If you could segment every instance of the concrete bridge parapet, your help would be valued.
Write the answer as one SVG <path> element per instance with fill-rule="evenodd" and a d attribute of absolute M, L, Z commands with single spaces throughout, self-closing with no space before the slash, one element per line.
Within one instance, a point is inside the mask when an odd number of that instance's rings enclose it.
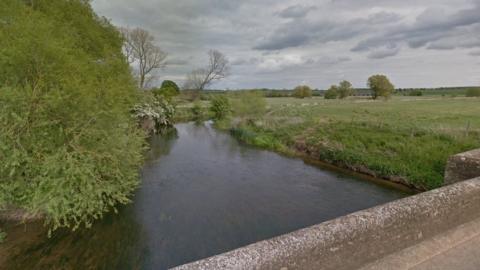
<path fill-rule="evenodd" d="M 480 176 L 480 149 L 476 149 L 468 152 L 458 154 L 450 157 L 447 163 L 445 174 L 445 184 L 451 184 L 470 179 Z"/>

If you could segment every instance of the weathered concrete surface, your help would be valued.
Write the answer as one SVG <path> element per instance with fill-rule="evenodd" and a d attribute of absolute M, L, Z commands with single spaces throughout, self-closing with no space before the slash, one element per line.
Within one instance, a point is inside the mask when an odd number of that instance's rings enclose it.
<path fill-rule="evenodd" d="M 459 226 L 446 232 L 407 248 L 387 256 L 364 266 L 359 270 L 382 270 L 386 269 L 393 270 L 425 270 L 429 269 L 444 270 L 449 270 L 453 269 L 457 270 L 480 269 L 480 231 L 480 218 L 470 222 Z"/>
<path fill-rule="evenodd" d="M 480 149 L 476 149 L 468 152 L 458 154 L 450 157 L 447 163 L 445 174 L 445 178 L 444 182 L 446 185 L 451 184 L 470 179 L 477 177 L 480 177 Z"/>
<path fill-rule="evenodd" d="M 412 270 L 476 270 L 480 269 L 480 235 L 471 239 L 452 248 L 447 251 L 436 256 L 412 268 Z"/>
<path fill-rule="evenodd" d="M 268 240 L 260 242 L 226 253 L 175 268 L 179 270 L 200 269 L 347 269 L 356 269 L 369 263 L 443 233 L 459 225 L 467 223 L 480 217 L 480 178 L 459 183 L 348 215 L 340 218 Z"/>

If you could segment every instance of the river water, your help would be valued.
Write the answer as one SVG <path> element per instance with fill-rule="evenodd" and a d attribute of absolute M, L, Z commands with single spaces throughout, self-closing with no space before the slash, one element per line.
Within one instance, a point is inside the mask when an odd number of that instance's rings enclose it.
<path fill-rule="evenodd" d="M 217 254 L 255 242 L 289 232 L 356 211 L 404 197 L 405 193 L 391 188 L 306 164 L 300 159 L 288 158 L 272 152 L 256 149 L 240 144 L 229 135 L 215 130 L 208 124 L 177 124 L 175 129 L 164 135 L 151 138 L 151 148 L 142 172 L 142 184 L 134 198 L 134 203 L 121 209 L 118 214 L 110 214 L 89 230 L 81 230 L 76 232 L 58 231 L 49 239 L 41 224 L 3 224 L 8 233 L 7 241 L 0 246 L 0 269 L 164 269 Z"/>

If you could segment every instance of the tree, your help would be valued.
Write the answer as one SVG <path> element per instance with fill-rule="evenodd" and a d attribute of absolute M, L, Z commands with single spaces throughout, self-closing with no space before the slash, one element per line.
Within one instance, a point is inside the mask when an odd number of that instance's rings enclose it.
<path fill-rule="evenodd" d="M 162 82 L 161 89 L 171 89 L 171 91 L 177 93 L 177 95 L 180 91 L 180 88 L 178 86 L 174 81 L 169 80 L 165 80 Z"/>
<path fill-rule="evenodd" d="M 175 96 L 177 96 L 180 92 L 178 85 L 174 82 L 170 80 L 165 80 L 164 82 L 163 80 L 161 87 L 152 89 L 152 91 L 154 95 L 157 99 L 165 98 L 169 100 L 170 99 Z"/>
<path fill-rule="evenodd" d="M 394 86 L 385 75 L 372 75 L 368 80 L 367 84 L 369 88 L 373 91 L 373 99 L 377 99 L 379 97 L 389 98 L 391 96 L 394 91 Z"/>
<path fill-rule="evenodd" d="M 354 90 L 351 83 L 345 80 L 341 82 L 340 83 L 337 89 L 338 97 L 341 99 L 343 99 L 354 94 Z"/>
<path fill-rule="evenodd" d="M 137 72 L 139 87 L 143 88 L 156 77 L 151 73 L 156 69 L 162 68 L 166 66 L 166 62 L 167 54 L 154 44 L 154 37 L 146 30 L 139 28 L 132 29 L 126 28 L 121 28 L 120 30 L 124 39 L 124 43 L 123 50 L 128 62 L 131 64 L 137 64 L 137 68 L 134 70 Z"/>
<path fill-rule="evenodd" d="M 216 50 L 211 50 L 208 52 L 209 62 L 206 67 L 193 70 L 191 73 L 187 75 L 186 82 L 184 88 L 188 90 L 203 90 L 215 81 L 221 80 L 222 79 L 229 75 L 230 68 L 228 59 L 220 52 Z"/>
<path fill-rule="evenodd" d="M 295 88 L 293 92 L 293 96 L 297 98 L 302 98 L 302 99 L 307 97 L 311 97 L 312 95 L 312 89 L 308 86 L 304 85 L 300 85 Z"/>
<path fill-rule="evenodd" d="M 87 1 L 36 0 L 33 8 L 27 1 L 2 0 L 0 4 L 0 159 L 0 208 L 11 206 L 42 215 L 53 228 L 87 226 L 118 205 L 129 203 L 132 192 L 137 188 L 139 181 L 138 171 L 143 159 L 144 134 L 137 128 L 137 124 L 130 114 L 130 110 L 138 100 L 138 91 L 122 51 L 123 40 L 115 27 L 95 14 Z"/>
<path fill-rule="evenodd" d="M 336 85 L 332 85 L 325 93 L 324 98 L 327 99 L 336 99 L 338 95 L 338 87 Z"/>

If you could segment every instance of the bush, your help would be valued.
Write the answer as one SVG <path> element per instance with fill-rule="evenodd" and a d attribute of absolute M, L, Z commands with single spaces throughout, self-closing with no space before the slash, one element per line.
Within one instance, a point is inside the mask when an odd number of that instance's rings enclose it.
<path fill-rule="evenodd" d="M 227 118 L 228 116 L 231 112 L 231 105 L 229 100 L 226 96 L 222 95 L 217 95 L 211 99 L 211 103 L 210 110 L 213 114 L 213 118 L 216 120 L 221 120 Z"/>
<path fill-rule="evenodd" d="M 175 112 L 175 108 L 168 100 L 162 99 L 156 99 L 149 102 L 148 101 L 140 104 L 135 105 L 133 109 L 132 108 L 132 113 L 139 123 L 146 119 L 152 119 L 154 122 L 154 128 L 152 131 L 155 133 L 159 133 L 162 129 L 166 127 L 170 127 L 174 125 L 173 119 Z"/>
<path fill-rule="evenodd" d="M 480 88 L 471 88 L 473 89 L 468 89 L 466 93 L 466 97 L 480 97 Z"/>
<path fill-rule="evenodd" d="M 293 96 L 297 98 L 302 98 L 302 99 L 307 97 L 311 97 L 312 95 L 312 90 L 309 86 L 303 85 L 296 87 L 293 92 Z"/>
<path fill-rule="evenodd" d="M 52 228 L 87 226 L 117 205 L 130 202 L 129 196 L 139 184 L 138 169 L 143 159 L 144 136 L 138 129 L 129 111 L 138 100 L 138 92 L 121 48 L 123 42 L 119 33 L 109 22 L 95 15 L 87 1 L 37 0 L 33 6 L 30 1 L 2 0 L 0 4 L 0 138 L 0 206 L 11 205 L 31 212 L 45 215 Z"/>
<path fill-rule="evenodd" d="M 266 110 L 267 104 L 266 100 L 262 94 L 258 92 L 254 91 L 242 91 L 237 97 L 233 99 L 232 104 L 233 111 L 236 116 L 243 117 L 256 117 L 260 116 L 264 114 Z"/>
<path fill-rule="evenodd" d="M 338 95 L 338 87 L 335 85 L 333 85 L 325 92 L 324 97 L 326 99 L 336 99 Z"/>
<path fill-rule="evenodd" d="M 191 111 L 194 120 L 198 120 L 202 119 L 204 115 L 204 111 L 202 106 L 201 105 L 199 101 L 195 101 L 192 106 Z"/>

